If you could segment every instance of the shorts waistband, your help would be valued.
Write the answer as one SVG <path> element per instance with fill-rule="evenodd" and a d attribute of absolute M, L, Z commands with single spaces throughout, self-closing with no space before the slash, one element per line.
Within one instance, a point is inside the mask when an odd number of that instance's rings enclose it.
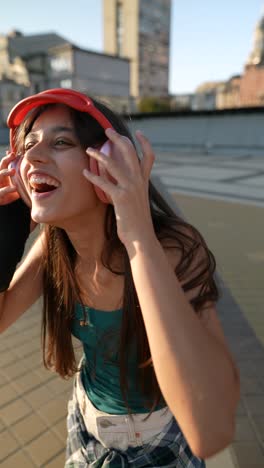
<path fill-rule="evenodd" d="M 75 380 L 75 393 L 87 430 L 105 446 L 108 448 L 110 443 L 117 448 L 122 449 L 122 438 L 126 441 L 125 446 L 136 446 L 141 445 L 147 441 L 156 434 L 160 433 L 166 424 L 170 422 L 173 416 L 168 407 L 155 411 L 148 417 L 149 413 L 141 413 L 130 415 L 126 414 L 122 415 L 115 415 L 106 413 L 97 409 L 92 403 L 88 397 L 83 386 L 80 373 L 77 373 Z M 128 437 L 122 437 L 126 433 Z M 108 438 L 111 434 L 111 440 Z"/>

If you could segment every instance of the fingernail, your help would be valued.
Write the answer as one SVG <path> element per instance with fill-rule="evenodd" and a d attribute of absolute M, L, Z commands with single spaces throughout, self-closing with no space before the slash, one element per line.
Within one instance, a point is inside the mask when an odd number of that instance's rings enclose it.
<path fill-rule="evenodd" d="M 90 173 L 87 169 L 85 169 L 82 171 L 84 176 L 87 177 L 89 177 Z"/>
<path fill-rule="evenodd" d="M 110 127 L 106 129 L 105 132 L 109 133 L 112 134 L 110 133 L 114 134 L 117 132 L 112 128 Z"/>

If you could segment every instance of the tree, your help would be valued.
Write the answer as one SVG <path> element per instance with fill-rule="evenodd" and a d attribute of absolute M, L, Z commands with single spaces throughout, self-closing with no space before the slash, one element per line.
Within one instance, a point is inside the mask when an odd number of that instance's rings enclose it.
<path fill-rule="evenodd" d="M 167 112 L 171 110 L 170 106 L 170 102 L 168 98 L 148 97 L 142 97 L 138 105 L 138 110 L 143 113 L 154 112 Z"/>

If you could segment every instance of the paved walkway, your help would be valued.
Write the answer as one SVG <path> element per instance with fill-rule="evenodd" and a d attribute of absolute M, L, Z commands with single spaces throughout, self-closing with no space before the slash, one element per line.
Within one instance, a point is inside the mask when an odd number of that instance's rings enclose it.
<path fill-rule="evenodd" d="M 205 156 L 178 155 L 165 153 L 158 155 L 154 171 L 169 192 L 168 201 L 176 203 L 175 209 L 179 209 L 189 221 L 200 230 L 216 257 L 218 270 L 218 278 L 222 292 L 222 298 L 218 306 L 219 316 L 229 343 L 240 369 L 242 394 L 237 416 L 236 434 L 234 442 L 230 448 L 207 462 L 207 468 L 219 468 L 232 466 L 242 468 L 264 468 L 264 306 L 263 269 L 264 263 L 264 158 L 255 157 Z"/>
<path fill-rule="evenodd" d="M 169 193 L 174 195 L 174 200 L 184 214 L 203 234 L 209 246 L 216 256 L 218 271 L 231 290 L 234 297 L 242 309 L 258 337 L 264 345 L 264 283 L 263 279 L 264 259 L 264 158 L 257 157 L 205 156 L 174 155 L 165 153 L 158 156 L 154 170 Z M 262 187 L 258 182 L 262 179 Z"/>
<path fill-rule="evenodd" d="M 166 153 L 159 152 L 153 172 L 159 175 L 167 190 L 171 193 L 176 190 L 179 193 L 188 194 L 211 199 L 218 199 L 239 202 L 247 205 L 264 206 L 264 157 L 257 156 L 207 155 L 197 155 Z"/>
<path fill-rule="evenodd" d="M 188 219 L 199 228 L 216 256 L 220 275 L 218 279 L 223 295 L 218 307 L 224 330 L 241 371 L 242 395 L 237 417 L 237 428 L 235 440 L 231 447 L 207 462 L 207 468 L 264 468 L 264 366 L 263 287 L 261 283 L 261 270 L 263 277 L 264 186 L 258 183 L 264 172 L 264 158 L 237 158 L 159 154 L 154 173 L 160 177 L 159 184 L 162 191 L 167 190 L 170 203 L 175 203 Z M 1 336 L 0 347 L 1 356 L 0 365 L 0 460 L 4 468 L 21 468 L 40 467 L 63 468 L 66 433 L 65 424 L 67 401 L 71 391 L 72 382 L 63 380 L 42 367 L 40 349 L 40 304 L 36 304 L 15 324 Z"/>

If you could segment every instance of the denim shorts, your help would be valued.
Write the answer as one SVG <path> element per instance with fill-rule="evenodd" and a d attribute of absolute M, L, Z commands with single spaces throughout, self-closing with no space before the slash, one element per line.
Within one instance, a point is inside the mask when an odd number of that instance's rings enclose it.
<path fill-rule="evenodd" d="M 67 427 L 68 431 L 66 450 L 65 468 L 144 468 L 148 467 L 157 468 L 205 468 L 205 462 L 193 455 L 177 423 L 176 419 L 163 409 L 153 413 L 149 419 L 144 421 L 145 414 L 134 415 L 132 420 L 126 415 L 111 415 L 97 410 L 89 400 L 82 385 L 80 375 L 77 374 L 74 381 L 73 396 L 68 405 Z"/>

